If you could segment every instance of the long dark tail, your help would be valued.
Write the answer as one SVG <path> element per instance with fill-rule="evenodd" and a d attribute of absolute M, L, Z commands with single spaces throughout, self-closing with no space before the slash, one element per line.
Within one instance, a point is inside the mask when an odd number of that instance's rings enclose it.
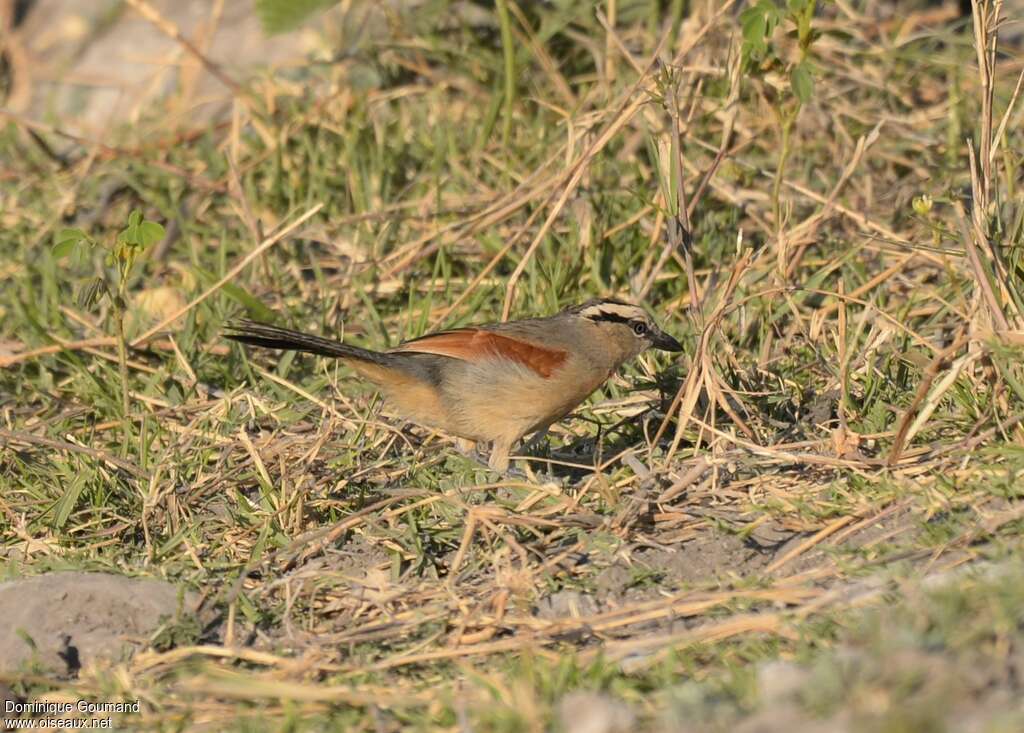
<path fill-rule="evenodd" d="M 245 320 L 239 320 L 226 324 L 224 336 L 228 339 L 250 345 L 283 350 L 293 350 L 331 357 L 380 363 L 385 355 L 337 341 L 267 324 Z"/>

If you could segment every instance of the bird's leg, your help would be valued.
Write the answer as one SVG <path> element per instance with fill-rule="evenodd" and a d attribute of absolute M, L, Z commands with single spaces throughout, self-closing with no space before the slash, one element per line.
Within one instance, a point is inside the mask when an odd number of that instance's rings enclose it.
<path fill-rule="evenodd" d="M 475 462 L 483 465 L 487 465 L 488 461 L 483 453 L 480 445 L 474 441 L 465 438 L 455 437 L 454 439 L 456 450 L 465 457 Z"/>
<path fill-rule="evenodd" d="M 538 477 L 530 470 L 528 461 L 522 461 L 522 469 L 509 467 L 509 453 L 516 438 L 508 440 L 496 440 L 490 451 L 490 460 L 486 464 L 493 470 L 503 474 L 508 478 L 525 479 L 531 483 L 537 483 Z M 531 446 L 543 439 L 548 431 L 545 429 L 540 431 L 527 443 L 525 447 Z M 554 476 L 549 475 L 548 480 L 555 481 Z M 550 463 L 547 468 L 550 472 Z"/>
<path fill-rule="evenodd" d="M 507 473 L 509 466 L 509 456 L 511 448 L 511 441 L 497 440 L 493 444 L 489 462 L 487 463 L 491 469 L 501 473 Z"/>
<path fill-rule="evenodd" d="M 536 432 L 523 446 L 523 453 L 532 453 L 545 439 L 549 433 L 549 427 L 544 427 Z"/>
<path fill-rule="evenodd" d="M 542 462 L 544 467 L 543 473 L 538 472 L 539 476 L 544 480 L 548 482 L 559 483 L 560 479 L 556 475 L 554 471 L 554 465 L 550 462 L 553 457 L 553 452 L 549 447 L 538 460 Z M 545 442 L 549 434 L 549 426 L 535 432 L 523 446 L 523 452 L 533 454 L 537 452 L 541 444 Z"/>
<path fill-rule="evenodd" d="M 519 470 L 511 467 L 509 457 L 512 441 L 494 441 L 489 460 L 484 458 L 481 451 L 481 445 L 470 440 L 459 438 L 455 438 L 456 447 L 464 456 L 508 478 L 522 479 L 529 478 L 526 474 Z"/>
<path fill-rule="evenodd" d="M 545 427 L 535 432 L 523 445 L 522 450 L 523 454 L 531 455 L 535 454 L 540 446 L 546 439 L 549 433 L 549 428 Z M 546 467 L 546 476 L 547 480 L 555 480 L 550 462 L 547 460 L 544 464 Z M 526 471 L 532 480 L 535 478 L 527 462 Z M 547 456 L 550 457 L 550 452 L 547 452 Z"/>

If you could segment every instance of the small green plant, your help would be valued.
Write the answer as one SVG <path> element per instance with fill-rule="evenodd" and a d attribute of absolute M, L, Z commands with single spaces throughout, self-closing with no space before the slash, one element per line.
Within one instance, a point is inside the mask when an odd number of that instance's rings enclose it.
<path fill-rule="evenodd" d="M 744 72 L 751 76 L 762 77 L 773 72 L 788 72 L 789 94 L 778 100 L 777 113 L 781 134 L 781 144 L 772 194 L 773 213 L 776 229 L 781 230 L 779 198 L 785 167 L 790 151 L 790 135 L 802 106 L 811 100 L 814 89 L 813 68 L 810 57 L 812 44 L 817 35 L 811 25 L 818 0 L 787 0 L 785 7 L 775 0 L 759 0 L 743 11 L 740 17 L 743 39 L 741 50 L 741 61 Z M 771 42 L 776 26 L 785 21 L 790 23 L 796 34 L 798 52 L 796 60 L 788 64 L 783 61 L 780 52 Z"/>
<path fill-rule="evenodd" d="M 145 219 L 140 211 L 136 209 L 129 214 L 126 227 L 120 231 L 108 249 L 104 274 L 91 280 L 80 293 L 78 300 L 80 306 L 87 309 L 94 307 L 104 298 L 110 299 L 117 348 L 121 390 L 121 408 L 126 440 L 122 446 L 122 453 L 126 452 L 130 434 L 129 413 L 130 405 L 125 318 L 127 311 L 127 286 L 138 256 L 148 247 L 160 241 L 165 235 L 165 229 L 161 224 Z M 79 228 L 63 228 L 55 236 L 53 256 L 58 259 L 73 255 L 86 253 L 102 245 Z"/>
<path fill-rule="evenodd" d="M 182 612 L 180 608 L 176 616 L 165 615 L 161 617 L 158 627 L 150 634 L 150 643 L 155 651 L 164 652 L 177 647 L 190 646 L 198 643 L 202 636 L 202 625 L 197 617 L 193 614 Z"/>
<path fill-rule="evenodd" d="M 788 69 L 791 92 L 799 105 L 807 103 L 813 94 L 813 71 L 809 56 L 812 43 L 816 36 L 811 24 L 818 0 L 788 0 L 785 9 L 774 0 L 760 0 L 742 12 L 740 17 L 743 37 L 741 54 L 744 70 L 750 73 L 763 73 L 784 68 L 785 64 L 781 60 L 778 51 L 771 43 L 772 34 L 779 23 L 785 20 L 789 21 L 796 32 L 800 56 Z"/>

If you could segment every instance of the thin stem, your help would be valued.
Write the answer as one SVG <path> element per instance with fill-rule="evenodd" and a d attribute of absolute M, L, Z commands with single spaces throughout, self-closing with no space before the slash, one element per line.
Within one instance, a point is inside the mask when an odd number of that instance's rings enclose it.
<path fill-rule="evenodd" d="M 504 65 L 504 101 L 502 135 L 502 142 L 503 148 L 507 149 L 511 136 L 513 108 L 515 99 L 515 45 L 513 37 L 507 0 L 497 0 L 496 5 L 501 35 Z"/>
<path fill-rule="evenodd" d="M 121 386 L 121 408 L 123 424 L 124 440 L 122 447 L 122 456 L 127 456 L 128 446 L 132 439 L 130 420 L 130 407 L 129 378 L 127 362 L 127 342 L 125 333 L 126 295 L 128 274 L 134 257 L 129 253 L 118 265 L 119 279 L 116 296 L 113 300 L 115 325 L 117 333 L 117 347 L 119 371 Z"/>
<path fill-rule="evenodd" d="M 131 437 L 131 432 L 129 424 L 129 402 L 127 354 L 124 325 L 124 314 L 121 303 L 115 302 L 114 315 L 117 334 L 117 348 L 121 388 L 121 409 L 124 422 L 123 426 L 125 438 L 121 451 L 122 457 L 127 455 L 127 447 Z M 117 300 L 120 301 L 120 295 Z"/>
<path fill-rule="evenodd" d="M 781 189 L 786 165 L 790 152 L 791 131 L 796 118 L 796 111 L 785 110 L 780 112 L 781 132 L 781 147 L 772 188 L 772 201 L 773 219 L 775 224 L 777 237 L 781 235 L 782 228 L 780 198 Z"/>

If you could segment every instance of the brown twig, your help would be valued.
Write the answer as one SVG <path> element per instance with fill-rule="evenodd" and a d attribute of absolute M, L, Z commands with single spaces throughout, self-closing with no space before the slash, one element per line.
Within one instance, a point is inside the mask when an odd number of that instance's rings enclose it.
<path fill-rule="evenodd" d="M 11 431 L 0 428 L 0 440 L 39 446 L 87 455 L 121 469 L 140 479 L 148 479 L 149 475 L 147 472 L 130 462 L 101 450 L 64 441 L 47 438 L 20 431 Z"/>
<path fill-rule="evenodd" d="M 183 35 L 175 24 L 167 19 L 146 0 L 126 0 L 128 4 L 153 24 L 166 35 L 178 43 L 190 54 L 199 61 L 203 67 L 229 89 L 234 96 L 238 97 L 247 94 L 242 86 L 224 71 L 222 67 L 207 56 L 191 41 Z"/>
<path fill-rule="evenodd" d="M 961 331 L 950 345 L 938 353 L 932 360 L 927 367 L 913 399 L 902 417 L 886 463 L 891 466 L 899 462 L 904 446 L 914 418 L 929 392 L 934 381 L 946 365 L 949 359 L 959 351 L 967 341 L 967 335 L 965 331 Z"/>

